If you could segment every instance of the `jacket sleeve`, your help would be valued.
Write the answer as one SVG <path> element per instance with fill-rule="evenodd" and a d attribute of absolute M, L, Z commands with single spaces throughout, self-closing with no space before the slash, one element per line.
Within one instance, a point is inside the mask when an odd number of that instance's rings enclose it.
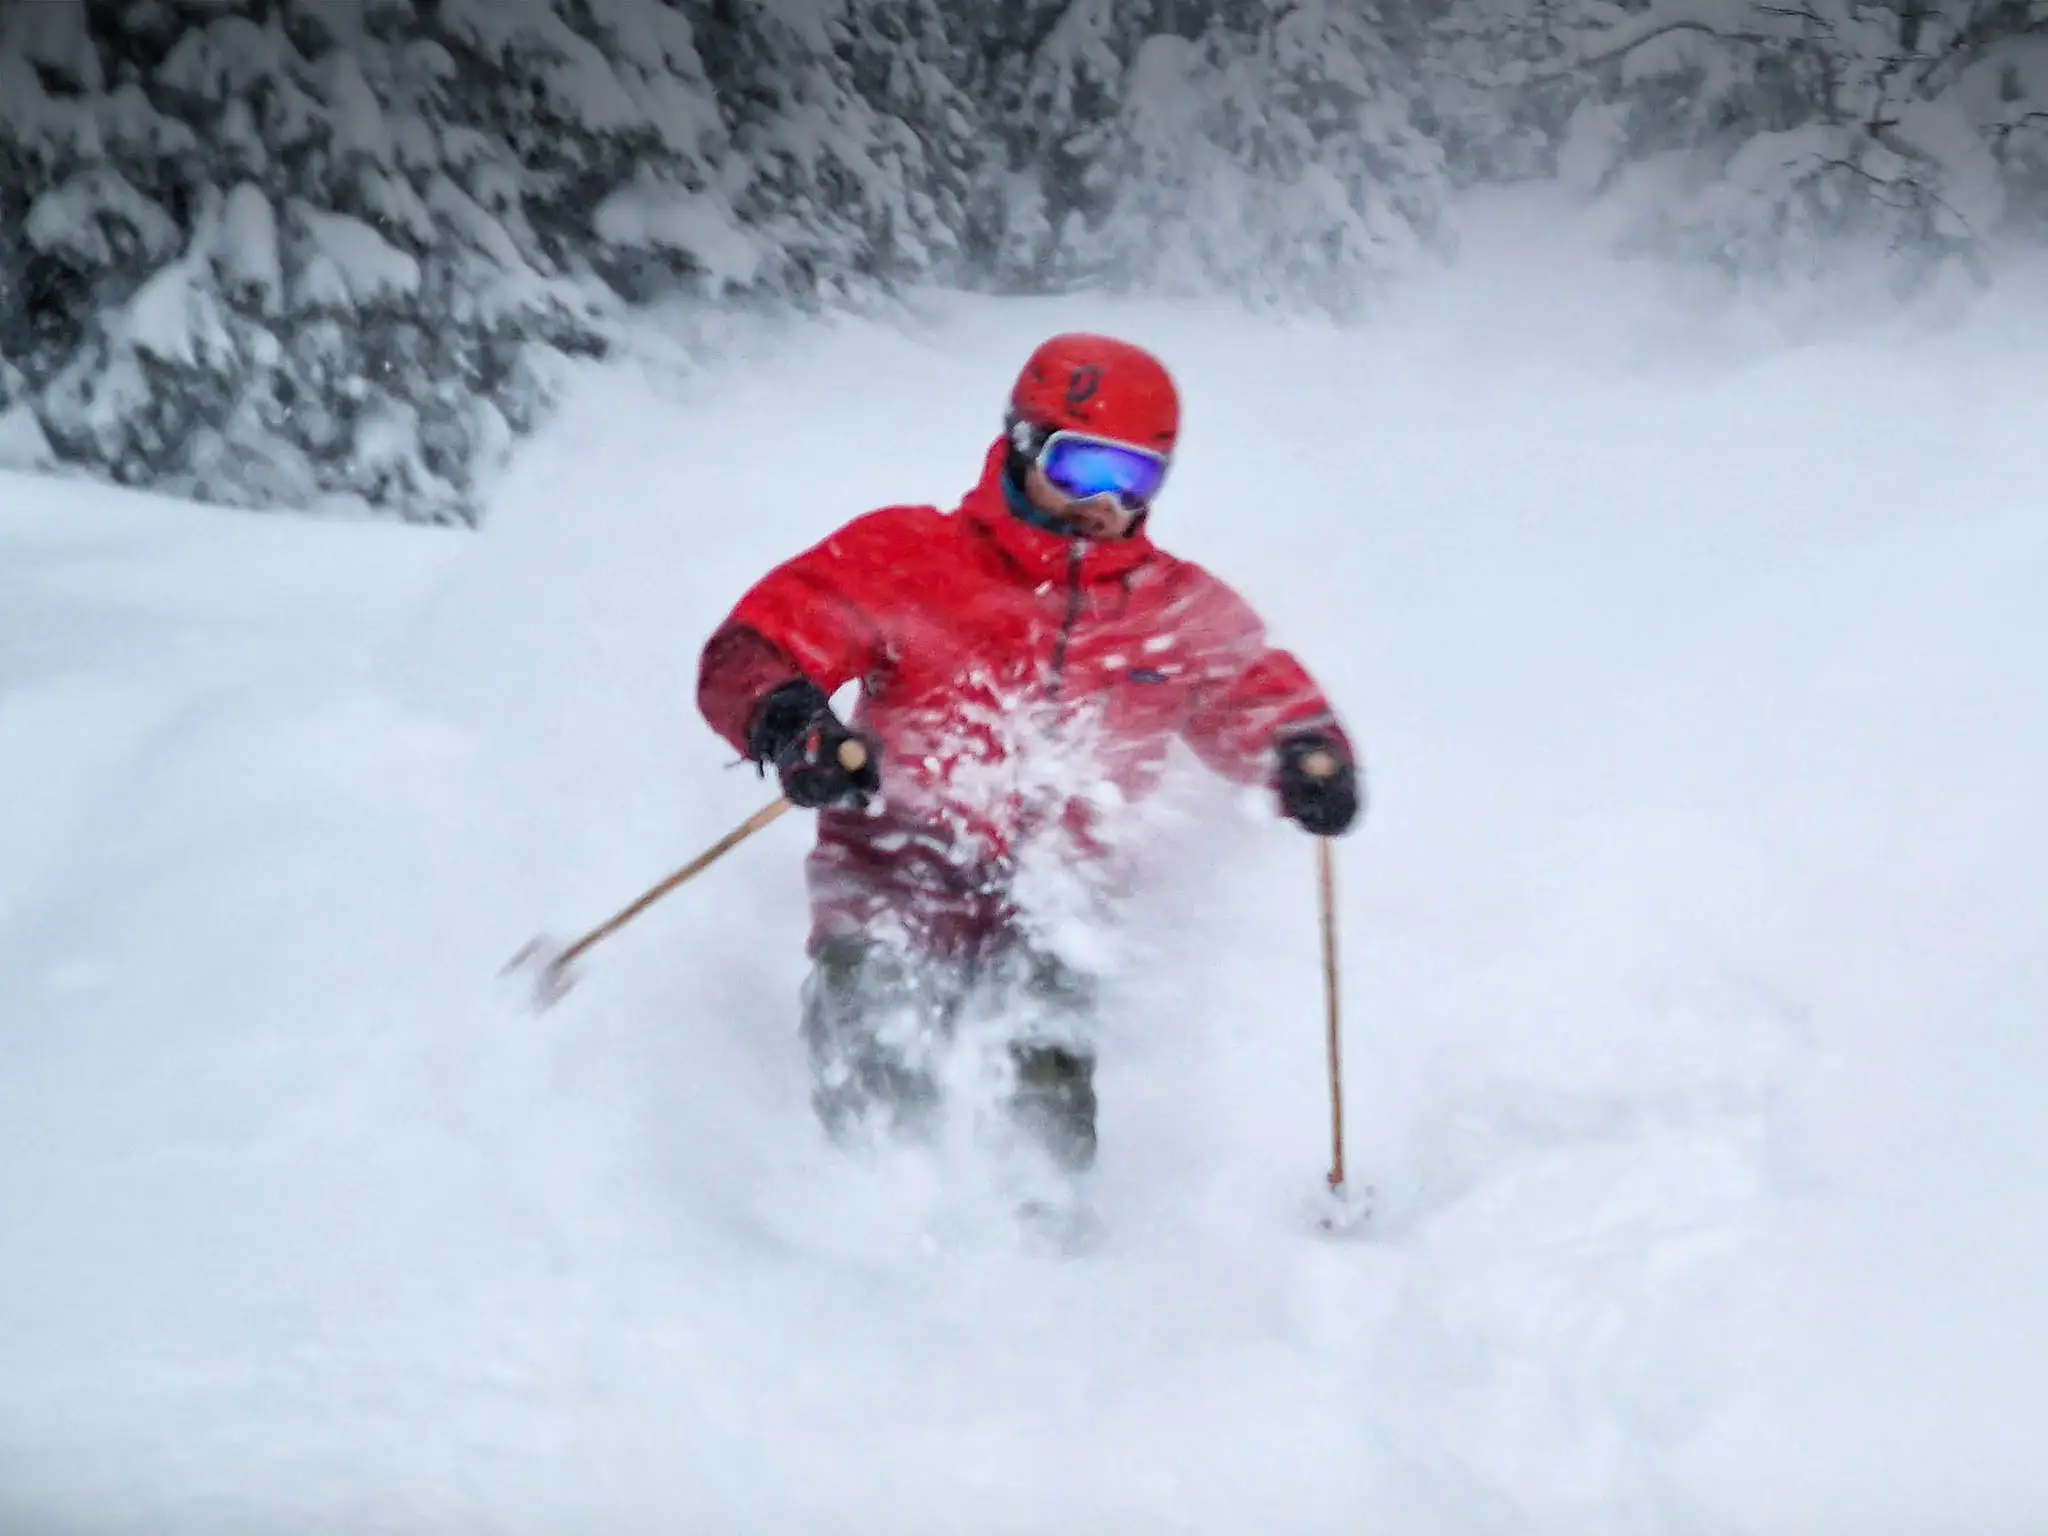
<path fill-rule="evenodd" d="M 780 685 L 805 677 L 829 695 L 849 681 L 866 676 L 881 663 L 887 648 L 872 602 L 902 581 L 896 573 L 914 552 L 915 530 L 904 526 L 921 509 L 890 509 L 861 517 L 821 543 L 777 567 L 754 585 L 708 640 L 699 661 L 698 706 L 713 730 L 744 754 L 748 730 L 760 701 Z"/>
<path fill-rule="evenodd" d="M 1246 785 L 1270 784 L 1275 776 L 1275 742 L 1296 730 L 1321 729 L 1351 748 L 1328 700 L 1305 668 L 1290 652 L 1268 645 L 1264 624 L 1234 589 L 1193 566 L 1180 627 L 1197 675 L 1182 735 L 1200 759 L 1220 775 Z"/>

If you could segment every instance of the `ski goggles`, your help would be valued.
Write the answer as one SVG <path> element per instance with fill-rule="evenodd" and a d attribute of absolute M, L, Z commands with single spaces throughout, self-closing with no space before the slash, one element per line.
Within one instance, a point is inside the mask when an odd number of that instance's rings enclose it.
<path fill-rule="evenodd" d="M 1082 501 L 1108 493 L 1133 510 L 1148 506 L 1165 482 L 1170 461 L 1162 455 L 1126 444 L 1061 430 L 1048 437 L 1035 462 L 1049 483 L 1066 495 Z"/>

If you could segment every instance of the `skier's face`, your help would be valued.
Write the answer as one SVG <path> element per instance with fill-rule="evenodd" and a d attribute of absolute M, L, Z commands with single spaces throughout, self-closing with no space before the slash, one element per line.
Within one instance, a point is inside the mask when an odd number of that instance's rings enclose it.
<path fill-rule="evenodd" d="M 1127 509 L 1112 492 L 1083 499 L 1069 496 L 1052 484 L 1035 464 L 1026 475 L 1025 492 L 1033 506 L 1051 518 L 1072 528 L 1076 537 L 1097 541 L 1111 541 L 1129 536 L 1138 521 L 1137 514 Z"/>

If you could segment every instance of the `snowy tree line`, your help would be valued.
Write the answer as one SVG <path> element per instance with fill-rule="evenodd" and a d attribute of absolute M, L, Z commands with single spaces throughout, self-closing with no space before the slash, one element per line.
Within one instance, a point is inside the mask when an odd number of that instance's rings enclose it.
<path fill-rule="evenodd" d="M 1977 262 L 1995 239 L 2048 232 L 2048 0 L 1417 0 L 898 0 L 0 0 L 0 464 L 77 464 L 118 479 L 242 505 L 375 505 L 418 520 L 469 520 L 510 443 L 544 414 L 566 358 L 602 352 L 629 306 L 667 296 L 816 306 L 865 302 L 925 281 L 1033 292 L 1093 288 L 1215 292 L 1352 313 L 1406 269 L 1449 252 L 1445 202 L 1462 185 L 1555 175 L 1627 205 L 1641 246 L 1743 275 L 1822 275 L 1845 253 L 1879 253 L 1900 285 Z"/>

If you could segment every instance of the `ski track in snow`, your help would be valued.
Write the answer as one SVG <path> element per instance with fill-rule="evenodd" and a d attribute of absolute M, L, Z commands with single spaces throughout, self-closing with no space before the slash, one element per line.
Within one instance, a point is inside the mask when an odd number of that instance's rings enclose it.
<path fill-rule="evenodd" d="M 813 1531 L 1996 1532 L 2046 1529 L 2048 1135 L 2041 1128 L 2048 540 L 2039 332 L 1988 316 L 1967 330 L 1714 350 L 1668 323 L 1628 273 L 1478 242 L 1464 269 L 1357 333 L 1165 305 L 936 300 L 907 327 L 848 321 L 755 336 L 733 364 L 680 382 L 631 362 L 591 378 L 475 536 L 216 513 L 65 481 L 0 480 L 0 1530 L 16 1532 Z M 973 476 L 1016 360 L 1049 328 L 1113 327 L 1162 351 L 1188 393 L 1188 442 L 1157 531 L 1240 586 L 1328 685 L 1367 746 L 1373 812 L 1342 854 L 1353 1160 L 1380 1189 L 1376 1223 L 1341 1242 L 1311 1232 L 1326 1135 L 1310 849 L 1233 798 L 1199 788 L 1165 821 L 1152 885 L 1134 905 L 1105 1048 L 1100 1251 L 1064 1260 L 1019 1247 L 958 1160 L 839 1161 L 810 1123 L 793 1023 L 802 933 L 801 818 L 788 818 L 593 956 L 569 1001 L 536 1017 L 494 974 L 536 926 L 571 932 L 610 911 L 767 798 L 693 716 L 695 649 L 753 576 L 870 504 L 956 497 Z"/>

